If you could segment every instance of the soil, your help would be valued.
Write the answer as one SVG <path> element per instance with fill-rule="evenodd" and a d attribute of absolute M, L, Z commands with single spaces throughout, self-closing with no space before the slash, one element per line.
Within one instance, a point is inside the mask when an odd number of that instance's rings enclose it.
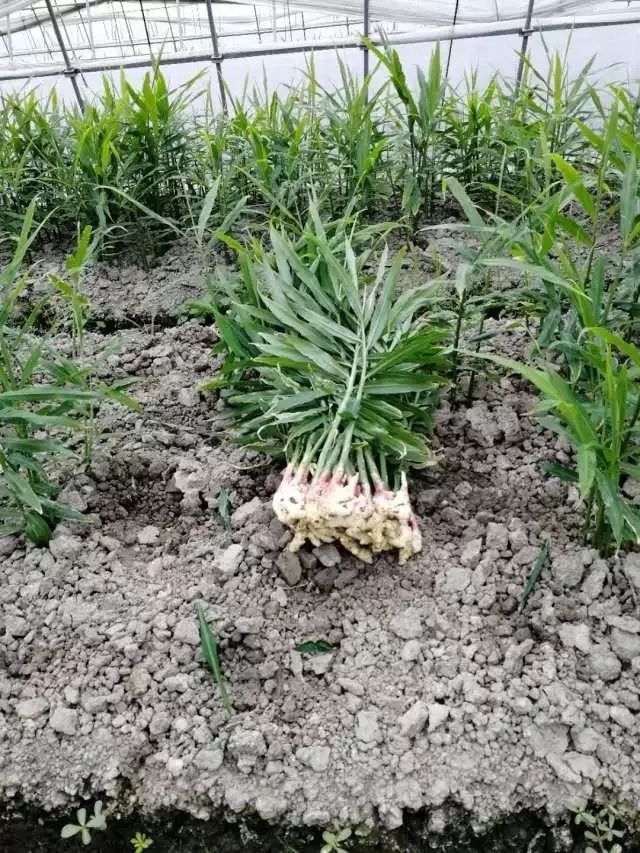
<path fill-rule="evenodd" d="M 80 288 L 89 301 L 91 308 L 88 324 L 104 333 L 123 328 L 147 328 L 151 330 L 175 324 L 186 314 L 185 307 L 189 300 L 200 298 L 203 294 L 203 258 L 186 238 L 172 245 L 166 253 L 154 260 L 146 267 L 125 260 L 119 262 L 101 261 L 88 266 Z M 65 260 L 74 248 L 72 244 L 60 246 L 49 244 L 43 247 L 41 256 L 34 258 L 28 296 L 32 301 L 49 291 L 48 272 L 64 275 Z M 219 266 L 226 262 L 222 254 L 206 258 L 206 264 Z"/>
<path fill-rule="evenodd" d="M 131 839 L 142 830 L 153 842 L 153 850 L 165 853 L 304 853 L 318 853 L 323 843 L 322 830 L 318 828 L 286 827 L 270 824 L 254 816 L 233 819 L 215 816 L 206 821 L 199 821 L 184 813 L 157 811 L 152 814 L 114 815 L 109 817 L 106 831 L 92 833 L 90 850 L 94 853 L 131 853 Z M 440 853 L 452 850 L 462 853 L 524 853 L 553 853 L 573 845 L 574 838 L 567 824 L 550 830 L 541 816 L 522 812 L 477 834 L 461 810 L 450 809 L 451 822 L 444 831 L 430 820 L 429 812 L 407 813 L 402 827 L 394 831 L 374 830 L 366 835 L 353 835 L 345 844 L 350 853 Z M 0 849 L 25 853 L 59 853 L 61 848 L 60 831 L 67 821 L 64 816 L 55 817 L 23 808 L 10 822 L 0 822 Z"/>
<path fill-rule="evenodd" d="M 286 551 L 289 534 L 273 515 L 269 500 L 278 483 L 278 466 L 228 444 L 219 401 L 195 389 L 215 371 L 214 330 L 197 321 L 179 322 L 184 298 L 200 294 L 199 261 L 182 246 L 152 272 L 101 267 L 89 276 L 86 287 L 94 306 L 85 350 L 102 380 L 130 378 L 140 412 L 109 405 L 100 412 L 91 464 L 69 475 L 64 494 L 70 504 L 88 513 L 89 524 L 58 526 L 48 549 L 35 549 L 19 539 L 0 539 L 0 795 L 8 820 L 0 826 L 0 850 L 48 850 L 80 802 L 100 797 L 131 818 L 103 849 L 118 852 L 128 832 L 150 826 L 159 840 L 153 850 L 319 850 L 319 832 L 331 824 L 371 830 L 378 850 L 572 850 L 567 809 L 579 797 L 608 801 L 635 815 L 640 807 L 640 611 L 640 554 L 602 558 L 581 543 L 578 493 L 542 472 L 545 461 L 568 461 L 568 447 L 529 418 L 534 399 L 525 387 L 509 379 L 475 382 L 473 402 L 438 412 L 435 443 L 440 463 L 413 478 L 412 495 L 425 539 L 422 554 L 400 568 L 389 554 L 368 567 L 331 546 L 306 550 L 297 558 Z M 229 716 L 201 655 L 194 609 L 199 602 L 219 639 L 221 663 L 235 712 Z M 524 605 L 523 589 L 544 543 L 550 544 L 551 559 Z M 323 654 L 302 654 L 295 645 L 323 639 L 333 647 Z M 491 320 L 508 350 L 522 345 Z M 223 488 L 231 504 L 230 520 L 218 511 Z M 171 832 L 187 825 L 181 847 Z M 68 336 L 58 334 L 61 351 L 70 347 Z"/>

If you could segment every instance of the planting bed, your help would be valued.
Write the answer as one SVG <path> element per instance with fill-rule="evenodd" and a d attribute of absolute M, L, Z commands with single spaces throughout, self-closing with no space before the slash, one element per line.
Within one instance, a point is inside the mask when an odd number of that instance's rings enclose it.
<path fill-rule="evenodd" d="M 198 818 L 224 814 L 301 827 L 374 825 L 396 830 L 407 813 L 422 810 L 422 830 L 433 842 L 462 818 L 478 830 L 523 812 L 540 812 L 542 825 L 566 820 L 566 808 L 576 796 L 602 797 L 637 810 L 640 799 L 640 555 L 603 559 L 579 543 L 577 495 L 567 500 L 567 486 L 542 474 L 542 462 L 565 457 L 567 448 L 527 417 L 535 398 L 512 380 L 477 385 L 472 405 L 439 411 L 435 445 L 440 464 L 412 479 L 412 496 L 423 534 L 424 551 L 402 568 L 386 556 L 367 566 L 327 545 L 292 556 L 284 549 L 290 535 L 274 516 L 269 502 L 280 476 L 263 458 L 232 447 L 217 426 L 220 408 L 214 395 L 202 396 L 193 389 L 213 372 L 211 328 L 192 322 L 174 324 L 175 291 L 164 306 L 146 307 L 144 291 L 158 293 L 160 277 L 185 284 L 179 300 L 199 292 L 199 280 L 188 281 L 198 261 L 178 249 L 162 269 L 129 272 L 140 284 L 130 308 L 114 301 L 113 274 L 88 279 L 95 309 L 85 348 L 105 379 L 135 378 L 132 392 L 145 412 L 103 406 L 98 425 L 100 434 L 90 469 L 68 481 L 64 495 L 70 504 L 89 513 L 91 524 L 58 526 L 48 549 L 27 548 L 19 539 L 0 540 L 0 797 L 5 805 L 21 802 L 70 815 L 80 799 L 99 796 L 148 813 L 180 809 Z M 235 713 L 229 719 L 200 655 L 195 606 L 200 601 L 221 642 L 220 655 Z M 519 606 L 524 586 L 545 539 L 551 543 L 551 559 L 521 612 Z M 321 639 L 331 642 L 334 651 L 309 657 L 294 650 L 300 642 Z M 530 835 L 516 849 L 553 849 L 533 822 Z M 232 507 L 230 531 L 217 512 L 219 491 L 227 489 Z M 145 325 L 142 317 L 163 313 L 166 328 Z M 144 325 L 117 329 L 126 316 Z M 569 842 L 559 829 L 554 844 Z"/>

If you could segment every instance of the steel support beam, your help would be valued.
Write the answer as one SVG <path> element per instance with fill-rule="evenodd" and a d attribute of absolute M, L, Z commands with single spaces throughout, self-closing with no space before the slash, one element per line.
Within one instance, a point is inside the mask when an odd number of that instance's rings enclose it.
<path fill-rule="evenodd" d="M 522 79 L 528 47 L 529 38 L 532 33 L 531 26 L 535 2 L 535 0 L 529 0 L 529 2 L 524 27 L 522 31 L 522 41 L 516 77 L 516 85 L 515 89 L 516 93 L 519 91 Z"/>
<path fill-rule="evenodd" d="M 369 0 L 363 0 L 363 34 L 365 38 L 369 39 L 370 35 L 369 19 L 370 17 L 370 4 Z M 363 50 L 363 71 L 365 79 L 369 74 L 369 65 L 370 61 L 369 50 L 365 43 Z"/>
<path fill-rule="evenodd" d="M 166 65 L 205 62 L 217 62 L 263 56 L 345 49 L 362 49 L 362 40 L 360 36 L 328 40 L 313 40 L 290 43 L 263 43 L 251 48 L 227 51 L 214 58 L 210 52 L 195 52 L 172 56 L 159 56 L 160 65 Z M 423 30 L 371 38 L 372 43 L 377 45 L 396 44 L 422 44 L 489 36 L 522 35 L 522 26 L 511 22 L 495 24 L 446 26 Z M 538 19 L 532 25 L 533 32 L 548 32 L 634 24 L 640 24 L 640 14 L 625 14 Z M 97 73 L 124 69 L 149 67 L 151 58 L 134 57 L 117 60 L 79 63 L 72 71 L 76 73 Z M 69 73 L 69 68 L 63 64 L 47 64 L 36 67 L 25 67 L 4 72 L 0 71 L 0 81 L 56 76 Z"/>
<path fill-rule="evenodd" d="M 222 61 L 220 55 L 219 46 L 213 11 L 213 7 L 212 0 L 206 0 L 207 13 L 211 38 L 213 51 L 213 59 L 215 63 L 222 108 L 225 115 L 228 111 L 225 86 L 222 71 Z"/>
<path fill-rule="evenodd" d="M 448 53 L 445 74 L 445 78 L 448 79 L 452 54 L 453 41 L 452 38 L 449 42 Z M 459 10 L 459 6 L 460 0 L 456 0 L 453 18 L 452 23 L 452 27 L 456 27 Z"/>
<path fill-rule="evenodd" d="M 64 73 L 70 78 L 80 109 L 84 111 L 84 101 L 78 84 L 77 77 L 80 69 L 72 67 L 69 57 L 52 5 L 51 0 L 45 0 L 49 16 L 53 27 L 54 33 L 62 55 L 65 67 Z"/>

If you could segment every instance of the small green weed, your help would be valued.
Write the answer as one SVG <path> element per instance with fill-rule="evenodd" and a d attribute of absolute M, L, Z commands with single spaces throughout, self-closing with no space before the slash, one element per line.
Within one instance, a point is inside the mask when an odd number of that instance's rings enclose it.
<path fill-rule="evenodd" d="M 107 830 L 106 814 L 103 810 L 103 805 L 101 801 L 97 801 L 94 805 L 93 815 L 87 820 L 87 812 L 85 808 L 78 809 L 76 813 L 77 823 L 73 824 L 66 824 L 61 831 L 61 838 L 67 839 L 78 836 L 84 845 L 89 845 L 92 839 L 91 831 L 103 831 Z"/>
<path fill-rule="evenodd" d="M 522 613 L 525 607 L 529 597 L 533 591 L 540 577 L 542 572 L 549 565 L 549 544 L 546 540 L 537 556 L 524 588 L 519 605 L 519 612 Z"/>
<path fill-rule="evenodd" d="M 218 498 L 217 507 L 218 514 L 228 532 L 232 530 L 231 523 L 231 507 L 228 490 L 223 486 L 220 490 Z"/>
<path fill-rule="evenodd" d="M 130 841 L 133 848 L 133 853 L 142 853 L 154 844 L 152 839 L 144 834 L 137 831 L 135 835 Z"/>
<path fill-rule="evenodd" d="M 211 630 L 207 622 L 202 606 L 198 603 L 196 607 L 201 646 L 203 655 L 212 674 L 219 688 L 222 702 L 229 716 L 234 715 L 234 710 L 226 688 L 225 680 L 223 675 L 218 653 L 218 640 Z"/>
<path fill-rule="evenodd" d="M 295 646 L 295 651 L 296 651 L 302 654 L 311 655 L 322 654 L 330 652 L 334 649 L 334 645 L 324 639 L 313 641 L 308 641 L 300 643 Z"/>
<path fill-rule="evenodd" d="M 46 338 L 35 333 L 34 327 L 52 297 L 50 293 L 26 314 L 22 298 L 27 285 L 28 273 L 21 270 L 24 258 L 38 231 L 34 224 L 35 201 L 29 205 L 11 261 L 0 273 L 0 536 L 23 533 L 35 545 L 46 545 L 54 525 L 60 519 L 82 521 L 82 516 L 57 501 L 59 489 L 50 472 L 51 465 L 71 454 L 71 433 L 82 430 L 91 420 L 94 405 L 106 395 L 91 389 L 87 373 L 59 354 Z M 71 306 L 75 327 L 82 333 L 82 304 L 74 302 L 75 286 L 58 278 L 57 289 Z M 88 236 L 85 232 L 75 257 L 79 259 Z"/>
<path fill-rule="evenodd" d="M 346 849 L 340 845 L 352 837 L 352 829 L 348 827 L 343 829 L 327 830 L 323 832 L 322 838 L 325 843 L 322 847 L 320 853 L 347 853 Z"/>
<path fill-rule="evenodd" d="M 614 828 L 618 817 L 616 810 L 610 805 L 599 806 L 582 799 L 572 809 L 576 812 L 575 819 L 576 825 L 585 827 L 584 836 L 588 844 L 585 849 L 585 853 L 622 853 L 623 847 L 616 839 L 624 839 L 624 831 Z"/>

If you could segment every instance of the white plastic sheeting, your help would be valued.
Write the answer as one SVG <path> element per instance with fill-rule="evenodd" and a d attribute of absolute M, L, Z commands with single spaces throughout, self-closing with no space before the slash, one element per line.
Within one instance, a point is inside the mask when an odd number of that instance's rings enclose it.
<path fill-rule="evenodd" d="M 364 25 L 365 0 L 105 0 L 0 0 L 0 85 L 24 85 L 24 80 L 48 79 L 47 87 L 60 79 L 67 90 L 69 78 L 89 90 L 99 83 L 99 72 L 124 67 L 132 74 L 148 66 L 152 57 L 161 56 L 174 83 L 210 66 L 212 58 L 222 58 L 225 79 L 238 91 L 245 77 L 259 81 L 264 71 L 269 83 L 287 85 L 304 66 L 306 50 L 323 51 L 315 61 L 324 83 L 336 78 L 335 48 L 359 48 Z M 513 76 L 530 6 L 530 0 L 369 0 L 369 31 L 374 39 L 386 39 L 400 47 L 402 56 L 423 65 L 431 48 L 426 42 L 456 40 L 452 54 L 451 73 L 455 77 L 474 64 L 491 73 L 496 70 Z M 640 49 L 640 0 L 613 0 L 604 3 L 591 0 L 534 0 L 530 26 L 534 51 L 542 33 L 548 38 L 558 35 L 566 42 L 566 33 L 575 30 L 572 41 L 581 44 L 578 65 L 595 53 L 603 53 L 603 63 L 626 62 L 628 75 L 635 76 Z M 345 54 L 347 63 L 354 69 L 362 68 L 362 49 L 350 49 Z M 51 11 L 59 27 L 52 27 Z M 214 47 L 210 18 L 216 35 Z M 590 34 L 578 40 L 577 32 Z"/>
<path fill-rule="evenodd" d="M 449 26 L 455 21 L 457 25 L 472 24 L 488 24 L 496 22 L 525 22 L 529 5 L 528 0 L 472 0 L 431 0 L 369 0 L 370 19 L 435 26 Z M 583 0 L 536 0 L 534 7 L 535 17 L 545 19 L 578 15 L 582 17 L 594 15 L 599 17 L 613 15 L 626 15 L 622 2 L 590 2 Z M 319 9 L 332 14 L 348 14 L 361 17 L 363 6 L 361 0 L 295 0 L 295 7 L 301 9 Z M 640 3 L 625 3 L 630 18 L 640 10 Z M 235 2 L 254 5 L 254 0 L 235 0 Z"/>

